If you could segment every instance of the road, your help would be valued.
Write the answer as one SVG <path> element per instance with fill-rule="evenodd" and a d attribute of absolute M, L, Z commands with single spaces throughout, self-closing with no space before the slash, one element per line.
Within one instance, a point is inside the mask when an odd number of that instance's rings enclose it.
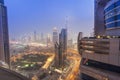
<path fill-rule="evenodd" d="M 67 52 L 68 52 L 67 60 L 68 58 L 68 60 L 73 62 L 70 63 L 70 67 L 69 65 L 68 70 L 59 77 L 59 80 L 76 80 L 76 79 L 78 76 L 80 63 L 81 59 L 80 56 L 77 51 L 70 49 L 69 48 Z"/>
<path fill-rule="evenodd" d="M 72 56 L 68 56 L 68 59 L 73 61 L 74 63 L 72 66 L 72 70 L 70 71 L 68 75 L 64 80 L 75 80 L 76 79 L 79 72 L 79 68 L 81 59 L 80 56 L 77 51 L 70 49 L 69 48 L 67 52 L 69 53 L 67 54 L 72 54 Z"/>
<path fill-rule="evenodd" d="M 48 58 L 45 64 L 42 68 L 44 69 L 48 69 L 48 68 L 54 59 L 55 55 L 54 53 L 53 55 Z"/>
<path fill-rule="evenodd" d="M 42 70 L 40 67 L 40 71 L 45 69 L 46 71 L 48 69 L 54 59 L 55 55 L 56 54 L 52 54 L 53 55 L 49 57 L 46 62 L 42 67 Z M 37 75 L 39 74 L 39 70 L 36 74 L 36 76 L 35 74 L 32 78 L 32 80 L 38 80 L 38 76 Z M 50 54 L 52 53 L 48 53 Z"/>
<path fill-rule="evenodd" d="M 69 74 L 68 75 L 65 80 L 75 80 L 76 76 L 78 75 L 79 71 L 80 60 L 78 58 L 74 57 L 68 57 L 74 61 L 73 67 Z"/>

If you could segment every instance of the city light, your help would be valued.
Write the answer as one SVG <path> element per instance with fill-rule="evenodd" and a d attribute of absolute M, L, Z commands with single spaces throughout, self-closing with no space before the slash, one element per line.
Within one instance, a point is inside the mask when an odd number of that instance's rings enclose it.
<path fill-rule="evenodd" d="M 27 64 L 23 67 L 29 67 L 29 64 Z"/>
<path fill-rule="evenodd" d="M 36 1 L 28 0 L 0 0 L 0 80 L 120 80 L 120 0 L 51 0 L 34 0 Z"/>

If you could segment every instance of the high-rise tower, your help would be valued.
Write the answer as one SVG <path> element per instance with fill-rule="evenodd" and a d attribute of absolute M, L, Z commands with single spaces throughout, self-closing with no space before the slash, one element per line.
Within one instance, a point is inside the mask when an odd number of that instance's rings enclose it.
<path fill-rule="evenodd" d="M 53 43 L 54 45 L 57 41 L 58 43 L 58 32 L 56 26 L 53 30 Z"/>
<path fill-rule="evenodd" d="M 79 33 L 78 42 L 78 50 L 81 56 L 80 75 L 82 79 L 83 80 L 120 80 L 120 0 L 95 0 L 95 35 L 99 37 L 88 37 L 90 38 L 85 37 L 81 39 L 80 40 L 80 35 Z"/>
<path fill-rule="evenodd" d="M 61 31 L 61 33 L 59 35 L 59 43 L 61 48 L 60 52 L 61 51 L 62 54 L 61 61 L 63 67 L 65 65 L 65 61 L 67 54 L 67 29 L 63 28 Z"/>
<path fill-rule="evenodd" d="M 104 25 L 104 8 L 108 2 L 109 1 L 111 0 L 95 0 L 95 14 L 94 19 L 95 17 L 94 21 L 94 25 L 95 27 L 94 28 L 95 32 L 95 36 L 104 36 L 105 34 L 105 29 L 106 29 Z"/>
<path fill-rule="evenodd" d="M 35 30 L 34 32 L 34 42 L 38 41 L 37 40 L 37 34 Z"/>
<path fill-rule="evenodd" d="M 9 64 L 10 64 L 9 57 L 10 57 L 9 50 L 9 40 L 8 31 L 8 27 L 7 14 L 7 9 L 5 5 L 4 4 L 4 0 L 0 0 L 0 60 L 4 61 Z"/>
<path fill-rule="evenodd" d="M 67 29 L 63 28 L 61 31 L 61 33 L 59 35 L 59 43 L 63 44 L 62 45 L 62 47 L 63 49 L 62 48 L 63 52 L 66 52 L 67 50 Z"/>

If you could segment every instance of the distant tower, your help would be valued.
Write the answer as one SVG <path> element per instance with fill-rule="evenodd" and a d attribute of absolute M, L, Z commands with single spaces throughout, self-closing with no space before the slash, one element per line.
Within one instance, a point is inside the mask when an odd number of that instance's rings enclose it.
<path fill-rule="evenodd" d="M 68 29 L 68 23 L 69 19 L 68 16 L 66 16 L 65 21 L 65 28 Z"/>
<path fill-rule="evenodd" d="M 34 42 L 38 41 L 37 40 L 37 35 L 35 30 L 34 32 Z"/>
<path fill-rule="evenodd" d="M 64 28 L 61 30 L 61 34 L 65 35 L 64 36 L 64 42 L 65 46 L 64 44 L 65 53 L 67 51 L 67 47 L 68 37 L 68 25 L 69 17 L 67 15 L 66 18 L 65 29 Z"/>
<path fill-rule="evenodd" d="M 54 45 L 57 41 L 58 43 L 58 32 L 56 26 L 53 30 L 53 41 L 52 39 L 53 43 Z"/>
<path fill-rule="evenodd" d="M 43 44 L 44 42 L 44 35 L 45 34 L 41 33 L 41 40 L 40 40 Z"/>
<path fill-rule="evenodd" d="M 81 53 L 80 48 L 81 50 L 81 45 L 80 47 L 81 42 L 80 42 L 83 37 L 83 33 L 81 32 L 79 32 L 77 40 L 77 44 L 78 52 Z"/>
<path fill-rule="evenodd" d="M 0 60 L 4 61 L 10 65 L 10 60 L 9 47 L 9 40 L 8 31 L 8 27 L 7 14 L 7 9 L 5 5 L 4 7 L 4 0 L 0 0 Z"/>
<path fill-rule="evenodd" d="M 66 16 L 65 21 L 65 25 L 67 36 L 67 46 L 69 46 L 69 48 L 72 47 L 73 39 L 73 33 L 71 29 L 70 31 L 69 25 L 68 21 L 69 23 L 69 18 L 70 17 Z"/>
<path fill-rule="evenodd" d="M 51 37 L 49 33 L 47 36 L 47 45 L 48 47 L 51 42 Z"/>
<path fill-rule="evenodd" d="M 83 38 L 83 34 L 84 33 L 80 32 L 79 31 L 78 40 L 81 40 Z"/>

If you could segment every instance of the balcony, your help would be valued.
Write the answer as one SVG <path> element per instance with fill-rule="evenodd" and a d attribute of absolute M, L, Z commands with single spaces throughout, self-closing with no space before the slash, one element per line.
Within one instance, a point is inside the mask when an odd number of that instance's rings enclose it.
<path fill-rule="evenodd" d="M 92 51 L 93 53 L 104 54 L 109 54 L 110 44 L 110 43 L 109 39 L 82 39 L 79 43 L 79 49 L 81 53 L 85 52 L 87 50 L 88 51 Z"/>

